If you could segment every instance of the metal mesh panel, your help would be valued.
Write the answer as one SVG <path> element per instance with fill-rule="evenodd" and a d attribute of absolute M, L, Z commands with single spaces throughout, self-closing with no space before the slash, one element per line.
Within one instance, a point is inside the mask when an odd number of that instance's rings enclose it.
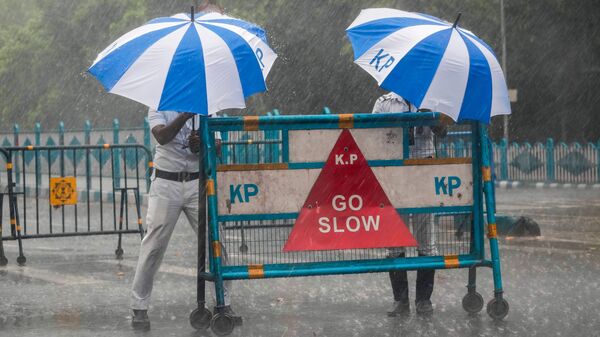
<path fill-rule="evenodd" d="M 292 263 L 377 259 L 385 258 L 396 249 L 365 249 L 298 252 L 283 252 L 282 250 L 293 226 L 294 220 L 272 220 L 262 221 L 220 222 L 220 238 L 226 249 L 228 257 L 228 265 L 239 266 L 258 264 Z M 433 214 L 431 235 L 433 244 L 437 251 L 435 255 L 450 255 L 469 254 L 471 245 L 472 214 L 468 213 L 456 213 L 452 214 Z M 407 222 L 411 233 L 421 242 L 413 220 Z M 413 247 L 406 250 L 406 257 L 414 257 L 418 255 L 417 248 Z"/>

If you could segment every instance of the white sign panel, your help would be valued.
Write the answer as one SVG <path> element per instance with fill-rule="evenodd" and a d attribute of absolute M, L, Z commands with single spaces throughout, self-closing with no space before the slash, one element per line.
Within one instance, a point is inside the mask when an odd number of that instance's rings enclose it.
<path fill-rule="evenodd" d="M 342 130 L 337 129 L 333 130 L 297 130 L 289 131 L 289 161 L 293 163 L 312 162 L 325 162 Z M 355 129 L 351 130 L 352 135 L 367 160 L 382 160 L 403 159 L 403 128 L 379 128 L 377 129 Z"/>
<path fill-rule="evenodd" d="M 217 173 L 219 215 L 271 214 L 299 212 L 319 174 L 322 169 L 298 169 L 294 170 L 225 171 Z M 411 208 L 453 206 L 467 206 L 473 203 L 473 189 L 472 168 L 471 164 L 450 164 L 446 165 L 426 165 L 404 166 L 374 167 L 372 170 L 389 198 L 394 208 Z"/>

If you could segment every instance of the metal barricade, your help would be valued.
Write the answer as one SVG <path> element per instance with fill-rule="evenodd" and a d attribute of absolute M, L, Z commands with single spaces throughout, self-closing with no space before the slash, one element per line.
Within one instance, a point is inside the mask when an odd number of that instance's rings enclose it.
<path fill-rule="evenodd" d="M 117 258 L 122 258 L 123 252 L 121 242 L 123 234 L 139 234 L 142 238 L 144 234 L 141 211 L 142 193 L 147 193 L 149 189 L 152 164 L 152 153 L 142 145 L 133 144 L 99 145 L 65 146 L 29 146 L 0 148 L 6 167 L 6 183 L 0 182 L 1 190 L 0 194 L 0 262 L 7 262 L 1 242 L 7 240 L 17 240 L 19 247 L 18 264 L 23 265 L 26 261 L 23 251 L 22 239 L 118 234 L 118 241 L 115 253 Z M 1 229 L 3 202 L 4 198 L 8 201 L 11 229 L 9 235 L 5 235 Z M 133 195 L 134 216 L 128 203 Z M 131 220 L 130 213 L 136 218 Z M 130 228 L 130 222 L 135 226 Z"/>
<path fill-rule="evenodd" d="M 223 280 L 233 280 L 381 272 L 397 270 L 469 268 L 467 290 L 462 305 L 470 313 L 481 311 L 484 299 L 476 290 L 476 267 L 492 267 L 494 282 L 494 297 L 488 304 L 488 313 L 495 319 L 501 319 L 508 313 L 508 305 L 503 295 L 496 231 L 493 187 L 489 141 L 486 127 L 476 122 L 466 124 L 471 130 L 463 134 L 471 138 L 469 149 L 441 147 L 434 142 L 428 149 L 409 144 L 408 130 L 422 131 L 424 127 L 438 126 L 441 122 L 439 113 L 404 113 L 400 114 L 354 114 L 303 116 L 273 116 L 203 119 L 201 130 L 207 153 L 204 163 L 208 204 L 210 271 L 199 271 L 198 284 L 208 280 L 215 284 L 217 302 L 214 315 L 204 308 L 204 294 L 199 294 L 199 307 L 189 318 L 196 329 L 209 322 L 216 334 L 227 334 L 233 330 L 233 318 L 220 310 L 224 305 Z M 392 206 L 402 217 L 410 232 L 421 244 L 417 247 L 404 249 L 404 254 L 389 254 L 395 250 L 386 245 L 375 248 L 308 248 L 291 251 L 287 249 L 301 212 L 314 207 L 307 200 L 335 150 L 345 130 L 349 131 Z M 276 144 L 282 153 L 270 162 L 218 163 L 214 135 L 217 130 L 223 134 L 250 131 L 276 132 L 281 135 L 281 142 L 271 140 L 264 145 Z M 491 259 L 486 259 L 484 251 L 484 217 L 487 213 Z M 331 222 L 320 223 L 322 233 L 345 232 Z M 344 165 L 343 156 L 335 154 L 336 165 Z M 421 231 L 419 223 L 426 223 L 429 230 Z M 346 223 L 346 232 L 358 230 Z"/>

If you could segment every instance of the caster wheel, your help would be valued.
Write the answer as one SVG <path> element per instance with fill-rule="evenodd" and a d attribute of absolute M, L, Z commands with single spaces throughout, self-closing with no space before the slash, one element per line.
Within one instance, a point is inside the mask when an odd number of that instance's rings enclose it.
<path fill-rule="evenodd" d="M 473 314 L 477 313 L 481 311 L 484 305 L 484 301 L 482 295 L 475 291 L 471 292 L 469 292 L 463 297 L 462 301 L 462 305 L 465 311 L 466 311 L 471 314 Z"/>
<path fill-rule="evenodd" d="M 20 256 L 17 258 L 17 262 L 19 266 L 24 266 L 26 263 L 26 257 L 24 256 Z"/>
<path fill-rule="evenodd" d="M 246 253 L 248 252 L 248 246 L 246 244 L 242 244 L 239 248 L 239 250 L 240 252 L 245 254 Z"/>
<path fill-rule="evenodd" d="M 489 316 L 495 320 L 502 320 L 508 314 L 509 308 L 508 302 L 504 299 L 502 299 L 499 301 L 495 298 L 488 302 L 487 308 L 487 312 Z"/>
<path fill-rule="evenodd" d="M 6 257 L 2 257 L 1 259 L 0 257 L 0 266 L 6 266 L 8 263 L 8 259 Z"/>
<path fill-rule="evenodd" d="M 123 259 L 123 249 L 121 248 L 119 248 L 115 250 L 116 259 L 121 260 Z"/>
<path fill-rule="evenodd" d="M 211 311 L 206 308 L 198 308 L 193 310 L 189 317 L 190 323 L 194 329 L 199 330 L 204 330 L 208 328 L 211 324 L 212 315 Z"/>
<path fill-rule="evenodd" d="M 233 317 L 227 314 L 218 313 L 213 316 L 210 325 L 212 330 L 216 335 L 221 336 L 225 336 L 231 334 L 233 331 L 235 324 Z"/>

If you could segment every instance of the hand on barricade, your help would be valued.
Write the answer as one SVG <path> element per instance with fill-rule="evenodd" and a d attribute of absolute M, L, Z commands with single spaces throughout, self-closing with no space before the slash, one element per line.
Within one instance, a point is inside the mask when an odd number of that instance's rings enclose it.
<path fill-rule="evenodd" d="M 192 133 L 188 138 L 189 148 L 192 153 L 198 153 L 200 150 L 201 143 L 199 135 L 196 133 Z"/>
<path fill-rule="evenodd" d="M 435 135 L 439 137 L 444 137 L 447 135 L 448 127 L 449 126 L 453 124 L 454 124 L 454 122 L 451 117 L 448 116 L 444 114 L 440 114 L 440 124 L 436 126 L 432 127 L 432 130 Z"/>
<path fill-rule="evenodd" d="M 455 123 L 453 119 L 450 117 L 444 114 L 440 114 L 440 124 L 444 126 L 449 126 L 454 124 Z"/>

